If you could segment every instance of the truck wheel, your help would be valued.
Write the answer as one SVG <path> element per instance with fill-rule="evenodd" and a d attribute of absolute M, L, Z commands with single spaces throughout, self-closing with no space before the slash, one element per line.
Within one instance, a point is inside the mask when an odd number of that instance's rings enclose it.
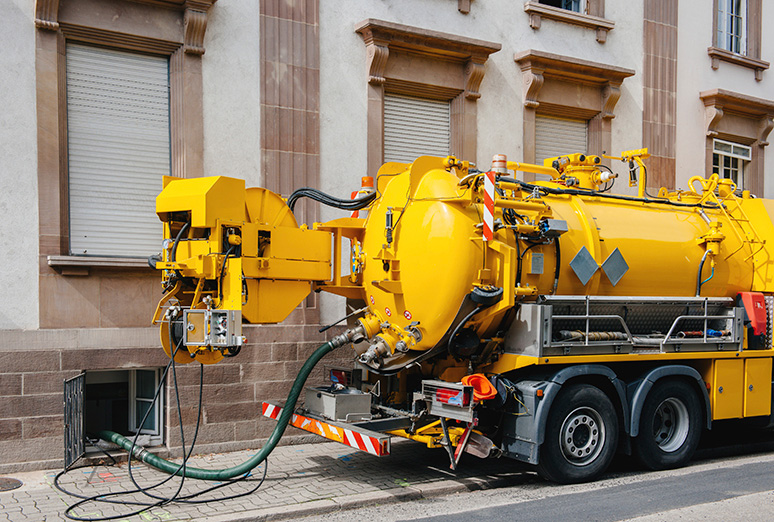
<path fill-rule="evenodd" d="M 618 440 L 618 420 L 614 406 L 606 394 L 596 387 L 584 383 L 563 388 L 553 402 L 547 418 L 545 440 L 540 449 L 537 471 L 543 478 L 560 483 L 578 483 L 592 480 L 605 471 L 614 457 Z"/>
<path fill-rule="evenodd" d="M 701 433 L 702 405 L 696 392 L 688 383 L 677 380 L 658 381 L 646 397 L 640 419 L 639 431 L 633 442 L 634 453 L 640 462 L 646 467 L 653 470 L 660 470 L 674 468 L 685 465 L 693 455 L 698 445 Z"/>

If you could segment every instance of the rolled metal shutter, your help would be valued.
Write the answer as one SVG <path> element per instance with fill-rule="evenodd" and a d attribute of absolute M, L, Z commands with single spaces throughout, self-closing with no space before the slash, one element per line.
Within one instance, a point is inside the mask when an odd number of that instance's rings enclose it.
<path fill-rule="evenodd" d="M 587 139 L 587 122 L 583 120 L 567 119 L 538 115 L 535 120 L 536 142 L 536 163 L 542 165 L 544 159 L 574 153 L 587 153 L 588 144 Z"/>
<path fill-rule="evenodd" d="M 451 134 L 450 127 L 450 103 L 448 102 L 396 95 L 385 95 L 384 114 L 384 161 L 412 162 L 419 156 L 426 155 L 445 156 L 449 155 Z"/>
<path fill-rule="evenodd" d="M 71 255 L 145 257 L 160 250 L 162 226 L 155 213 L 155 198 L 162 188 L 162 176 L 170 174 L 169 68 L 166 58 L 117 51 L 69 43 L 66 49 L 70 246 Z"/>

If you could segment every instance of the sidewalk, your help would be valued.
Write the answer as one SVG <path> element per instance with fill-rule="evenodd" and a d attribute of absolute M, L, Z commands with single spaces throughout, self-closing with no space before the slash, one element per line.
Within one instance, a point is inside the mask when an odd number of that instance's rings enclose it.
<path fill-rule="evenodd" d="M 241 522 L 295 518 L 379 504 L 419 499 L 459 492 L 518 484 L 534 480 L 534 476 L 518 463 L 508 458 L 484 460 L 465 454 L 456 473 L 450 470 L 448 456 L 443 449 L 431 450 L 416 442 L 393 439 L 391 456 L 378 458 L 336 443 L 303 444 L 278 447 L 269 457 L 266 479 L 262 486 L 252 494 L 230 500 L 216 500 L 224 496 L 247 492 L 258 485 L 254 478 L 210 492 L 196 499 L 214 499 L 208 503 L 176 503 L 154 508 L 140 515 L 118 518 L 127 522 L 178 521 Z M 79 499 L 60 493 L 52 484 L 59 470 L 7 474 L 25 483 L 21 488 L 0 493 L 0 521 L 51 521 L 68 520 L 63 512 Z M 124 465 L 89 467 L 72 470 L 60 482 L 67 490 L 86 496 L 134 489 Z M 201 456 L 191 459 L 190 465 L 205 468 L 221 468 L 233 466 L 249 458 L 255 452 L 241 451 L 231 453 Z M 123 515 L 136 510 L 136 506 L 89 502 L 72 513 L 83 518 Z M 132 469 L 136 480 L 144 486 L 153 484 L 168 476 L 135 462 Z M 200 491 L 214 484 L 186 479 L 182 495 Z M 159 496 L 171 495 L 178 488 L 179 480 L 174 479 L 156 491 Z M 117 500 L 150 500 L 141 494 L 113 496 Z M 262 466 L 254 471 L 258 479 L 264 471 Z"/>

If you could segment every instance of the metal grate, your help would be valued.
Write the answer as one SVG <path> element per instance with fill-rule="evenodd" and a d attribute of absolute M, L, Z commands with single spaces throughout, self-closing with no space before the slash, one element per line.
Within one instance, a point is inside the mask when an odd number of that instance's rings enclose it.
<path fill-rule="evenodd" d="M 64 465 L 65 469 L 69 469 L 75 462 L 85 454 L 84 419 L 84 394 L 85 372 L 75 377 L 64 381 Z"/>

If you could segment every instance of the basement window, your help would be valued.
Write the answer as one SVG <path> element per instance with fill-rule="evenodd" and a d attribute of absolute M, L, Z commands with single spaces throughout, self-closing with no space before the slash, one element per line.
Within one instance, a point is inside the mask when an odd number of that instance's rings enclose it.
<path fill-rule="evenodd" d="M 163 389 L 160 393 L 158 401 L 154 404 L 153 398 L 161 376 L 161 368 L 146 369 L 95 371 L 86 372 L 84 392 L 84 428 L 88 437 L 95 438 L 98 432 L 104 430 L 114 431 L 128 437 L 134 436 L 139 430 L 142 437 L 140 441 L 142 446 L 155 446 L 163 443 Z M 149 412 L 143 426 L 139 425 L 146 413 Z"/>

